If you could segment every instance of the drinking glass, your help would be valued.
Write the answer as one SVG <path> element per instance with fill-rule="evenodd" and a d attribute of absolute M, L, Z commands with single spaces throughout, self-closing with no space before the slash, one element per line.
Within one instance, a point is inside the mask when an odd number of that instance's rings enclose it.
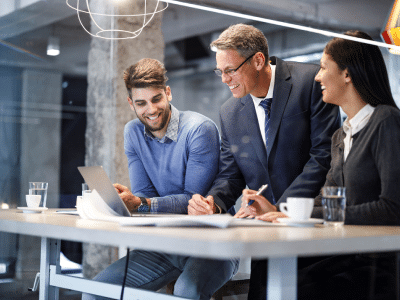
<path fill-rule="evenodd" d="M 46 182 L 29 182 L 29 195 L 40 195 L 41 197 L 39 207 L 46 207 L 47 195 L 48 183 Z"/>
<path fill-rule="evenodd" d="M 323 213 L 324 223 L 327 225 L 337 226 L 341 226 L 344 224 L 345 218 L 346 201 L 345 192 L 345 187 L 322 187 L 322 199 Z"/>

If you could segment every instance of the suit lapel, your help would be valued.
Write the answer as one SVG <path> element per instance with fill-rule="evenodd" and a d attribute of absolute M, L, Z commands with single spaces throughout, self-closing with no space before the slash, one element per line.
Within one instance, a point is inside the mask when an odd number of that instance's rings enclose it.
<path fill-rule="evenodd" d="M 275 58 L 270 58 L 276 62 L 275 80 L 273 101 L 271 109 L 271 115 L 269 127 L 268 152 L 268 157 L 275 141 L 276 136 L 282 119 L 285 108 L 287 104 L 292 86 L 292 84 L 287 81 L 291 76 L 289 71 L 286 65 L 282 60 Z"/>
<path fill-rule="evenodd" d="M 240 120 L 244 120 L 244 122 L 247 126 L 247 133 L 250 139 L 258 158 L 261 162 L 265 169 L 267 170 L 267 155 L 265 145 L 261 135 L 257 117 L 255 110 L 253 100 L 249 94 L 241 99 L 243 106 L 241 113 L 242 114 Z M 247 120 L 256 120 L 253 122 L 247 122 Z"/>

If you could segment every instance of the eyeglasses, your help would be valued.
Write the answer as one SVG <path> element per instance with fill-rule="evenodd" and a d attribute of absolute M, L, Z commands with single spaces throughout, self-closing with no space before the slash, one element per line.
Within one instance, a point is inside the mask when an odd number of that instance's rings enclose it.
<path fill-rule="evenodd" d="M 225 71 L 222 70 L 217 68 L 215 69 L 214 70 L 215 74 L 221 77 L 223 73 L 224 73 L 229 76 L 234 76 L 237 70 L 245 63 L 257 53 L 255 53 L 250 56 L 244 61 L 235 69 L 228 69 Z"/>

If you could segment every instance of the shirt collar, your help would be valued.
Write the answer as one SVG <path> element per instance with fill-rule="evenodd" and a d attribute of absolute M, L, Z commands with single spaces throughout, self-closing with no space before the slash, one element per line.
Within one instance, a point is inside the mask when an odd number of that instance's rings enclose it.
<path fill-rule="evenodd" d="M 348 118 L 344 121 L 343 125 L 343 129 L 346 134 L 351 131 L 351 136 L 352 136 L 364 128 L 372 114 L 375 108 L 370 105 L 371 104 L 366 104 L 353 118 L 349 120 Z"/>
<path fill-rule="evenodd" d="M 168 124 L 166 133 L 165 134 L 160 140 L 156 137 L 149 131 L 148 131 L 145 126 L 144 132 L 144 136 L 153 139 L 157 140 L 159 142 L 163 143 L 165 142 L 167 138 L 175 142 L 177 142 L 178 133 L 179 125 L 179 111 L 171 104 L 170 103 L 171 111 L 171 117 Z"/>
<path fill-rule="evenodd" d="M 275 77 L 276 65 L 271 65 L 270 63 L 271 69 L 271 79 L 269 89 L 266 97 L 262 98 L 260 98 L 256 97 L 251 94 L 250 95 L 252 98 L 255 105 L 256 106 L 258 106 L 262 100 L 266 99 L 267 98 L 273 98 L 274 86 L 275 81 Z"/>

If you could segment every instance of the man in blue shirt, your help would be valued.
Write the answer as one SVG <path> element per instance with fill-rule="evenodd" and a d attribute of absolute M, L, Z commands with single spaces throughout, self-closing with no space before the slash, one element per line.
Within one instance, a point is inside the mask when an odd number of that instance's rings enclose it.
<path fill-rule="evenodd" d="M 162 63 L 154 59 L 143 59 L 127 69 L 124 74 L 124 80 L 129 94 L 128 101 L 131 108 L 136 114 L 137 118 L 127 123 L 124 130 L 125 152 L 127 156 L 132 192 L 124 185 L 114 184 L 120 196 L 131 212 L 178 213 L 187 214 L 188 200 L 196 193 L 203 194 L 208 191 L 218 171 L 218 166 L 220 146 L 218 129 L 213 121 L 202 115 L 191 111 L 181 112 L 169 103 L 172 99 L 170 86 L 166 86 L 166 71 Z M 192 299 L 210 299 L 215 292 L 237 272 L 238 260 L 213 260 L 135 250 L 130 252 L 126 285 L 156 291 L 175 279 L 174 295 Z M 108 267 L 93 279 L 109 283 L 122 284 L 123 280 L 126 258 L 122 258 Z M 85 294 L 82 299 L 105 299 Z"/>

